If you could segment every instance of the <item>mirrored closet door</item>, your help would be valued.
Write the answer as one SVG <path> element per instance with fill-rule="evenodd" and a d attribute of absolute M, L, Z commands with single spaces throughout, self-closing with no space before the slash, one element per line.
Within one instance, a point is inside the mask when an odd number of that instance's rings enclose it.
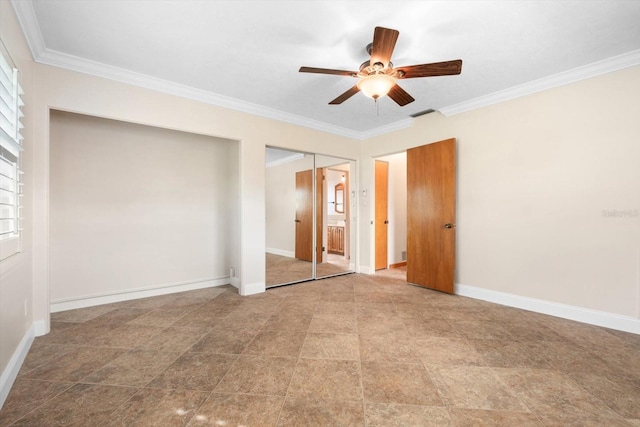
<path fill-rule="evenodd" d="M 350 173 L 354 168 L 355 162 L 337 158 L 276 148 L 267 147 L 266 156 L 266 287 L 270 287 L 294 283 L 351 272 L 355 271 L 355 227 L 351 227 L 352 217 L 352 202 Z"/>

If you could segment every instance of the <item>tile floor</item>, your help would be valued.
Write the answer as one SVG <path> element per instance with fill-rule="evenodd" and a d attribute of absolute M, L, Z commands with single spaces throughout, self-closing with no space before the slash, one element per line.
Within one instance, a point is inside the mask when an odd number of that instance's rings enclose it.
<path fill-rule="evenodd" d="M 265 279 L 267 288 L 277 285 L 305 280 L 309 280 L 312 276 L 312 263 L 294 258 L 267 253 L 265 258 L 266 270 L 266 277 Z M 338 255 L 328 254 L 326 263 L 319 263 L 316 268 L 316 277 L 324 277 L 344 273 L 349 271 L 349 263 L 342 257 Z"/>
<path fill-rule="evenodd" d="M 52 333 L 36 339 L 0 415 L 0 425 L 159 426 L 267 426 L 271 425 L 464 426 L 496 425 L 511 426 L 571 425 L 588 426 L 640 426 L 640 336 L 600 328 L 461 297 L 442 294 L 406 284 L 398 271 L 380 276 L 350 275 L 274 289 L 258 296 L 241 297 L 229 286 L 138 300 L 52 314 Z"/>

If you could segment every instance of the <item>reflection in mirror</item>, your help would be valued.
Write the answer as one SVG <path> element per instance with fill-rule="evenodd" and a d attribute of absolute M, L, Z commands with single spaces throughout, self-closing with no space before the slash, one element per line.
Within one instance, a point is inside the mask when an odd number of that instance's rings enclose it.
<path fill-rule="evenodd" d="M 336 213 L 344 213 L 344 184 L 341 182 L 335 186 L 335 203 L 334 201 L 335 209 Z"/>
<path fill-rule="evenodd" d="M 316 266 L 316 277 L 325 277 L 355 271 L 355 226 L 352 226 L 354 209 L 351 209 L 355 201 L 351 194 L 351 179 L 352 171 L 355 171 L 355 162 L 344 159 L 320 155 L 316 155 L 316 168 L 324 177 L 321 190 L 323 202 L 321 215 L 318 215 L 318 240 L 326 250 L 321 255 Z"/>
<path fill-rule="evenodd" d="M 266 152 L 265 212 L 266 216 L 266 286 L 269 287 L 313 279 L 313 187 L 314 155 L 267 147 Z"/>

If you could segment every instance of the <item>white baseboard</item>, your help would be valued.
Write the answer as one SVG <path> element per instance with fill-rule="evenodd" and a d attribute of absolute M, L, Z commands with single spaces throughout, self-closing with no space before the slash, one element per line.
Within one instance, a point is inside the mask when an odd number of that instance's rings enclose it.
<path fill-rule="evenodd" d="M 0 407 L 1 409 L 7 398 L 20 369 L 33 342 L 35 335 L 35 326 L 33 323 L 28 329 L 15 350 L 6 367 L 0 376 Z"/>
<path fill-rule="evenodd" d="M 33 325 L 34 329 L 34 333 L 35 337 L 43 336 L 44 335 L 48 332 L 46 328 L 46 324 L 45 321 L 41 320 L 36 320 L 38 321 L 34 321 Z"/>
<path fill-rule="evenodd" d="M 274 248 L 266 248 L 265 251 L 266 253 L 283 256 L 291 258 L 295 258 L 295 252 Z"/>
<path fill-rule="evenodd" d="M 240 287 L 240 295 L 245 296 L 252 295 L 265 292 L 266 290 L 266 286 L 264 282 L 259 282 L 257 283 L 246 284 L 246 285 Z"/>
<path fill-rule="evenodd" d="M 358 272 L 363 274 L 367 274 L 372 275 L 370 274 L 375 274 L 375 270 L 368 266 L 359 266 L 359 270 Z"/>
<path fill-rule="evenodd" d="M 473 298 L 544 314 L 608 328 L 638 334 L 640 334 L 640 319 L 636 318 L 559 303 L 490 290 L 468 285 L 460 284 L 455 284 L 455 293 L 458 295 Z"/>
<path fill-rule="evenodd" d="M 220 278 L 203 280 L 197 281 L 134 289 L 111 293 L 52 301 L 50 307 L 50 313 L 118 302 L 182 292 L 230 284 L 229 276 Z"/>
<path fill-rule="evenodd" d="M 240 287 L 241 280 L 237 277 L 232 277 L 228 280 L 230 280 L 230 285 L 234 286 L 237 289 L 241 288 Z"/>

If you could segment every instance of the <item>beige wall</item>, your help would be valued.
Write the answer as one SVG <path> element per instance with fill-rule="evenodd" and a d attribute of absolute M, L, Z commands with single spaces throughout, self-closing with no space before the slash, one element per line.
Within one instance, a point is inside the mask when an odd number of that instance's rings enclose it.
<path fill-rule="evenodd" d="M 638 141 L 640 134 L 640 67 L 633 67 L 569 85 L 446 118 L 436 113 L 417 118 L 412 128 L 362 142 L 361 183 L 363 189 L 373 189 L 373 157 L 453 137 L 457 138 L 457 258 L 456 283 L 636 318 L 640 317 L 640 145 Z M 372 264 L 370 219 L 373 212 L 369 204 L 360 220 L 362 260 L 368 269 Z M 618 217 L 603 217 L 604 210 L 629 211 L 636 216 Z"/>
<path fill-rule="evenodd" d="M 229 273 L 229 205 L 235 195 L 229 191 L 229 150 L 237 150 L 237 142 L 210 137 L 63 112 L 51 111 L 50 136 L 50 303 L 121 293 L 137 289 L 150 289 L 224 279 Z"/>
<path fill-rule="evenodd" d="M 34 231 L 30 228 L 30 220 L 33 210 L 32 200 L 34 196 L 33 183 L 33 129 L 32 102 L 34 98 L 34 91 L 32 82 L 31 57 L 24 38 L 10 3 L 6 1 L 0 1 L 0 36 L 13 60 L 20 70 L 25 103 L 23 124 L 24 148 L 22 155 L 24 172 L 25 170 L 23 208 L 25 230 L 22 237 L 23 252 L 0 262 L 0 404 L 4 395 L 3 387 L 10 378 L 7 369 L 17 348 L 24 337 L 33 332 L 32 325 L 33 321 L 32 256 L 31 239 Z"/>
<path fill-rule="evenodd" d="M 49 108 L 192 133 L 219 137 L 238 141 L 238 163 L 229 165 L 232 171 L 237 170 L 239 205 L 235 207 L 237 223 L 233 225 L 239 245 L 231 253 L 230 266 L 235 268 L 238 284 L 243 295 L 264 290 L 265 208 L 264 188 L 265 168 L 265 146 L 269 145 L 309 152 L 327 152 L 349 158 L 357 157 L 358 145 L 345 138 L 206 104 L 109 80 L 34 63 L 34 74 L 37 95 L 34 106 L 37 156 L 34 160 L 38 171 L 34 178 L 36 190 L 41 193 L 35 200 L 37 214 L 33 219 L 36 232 L 34 243 L 35 318 L 48 322 L 49 256 L 48 227 L 49 207 Z"/>
<path fill-rule="evenodd" d="M 266 245 L 267 251 L 278 255 L 294 257 L 295 253 L 295 234 L 296 226 L 294 221 L 296 216 L 296 172 L 314 169 L 314 154 L 306 154 L 304 158 L 273 166 L 266 169 L 265 186 L 266 222 Z"/>

